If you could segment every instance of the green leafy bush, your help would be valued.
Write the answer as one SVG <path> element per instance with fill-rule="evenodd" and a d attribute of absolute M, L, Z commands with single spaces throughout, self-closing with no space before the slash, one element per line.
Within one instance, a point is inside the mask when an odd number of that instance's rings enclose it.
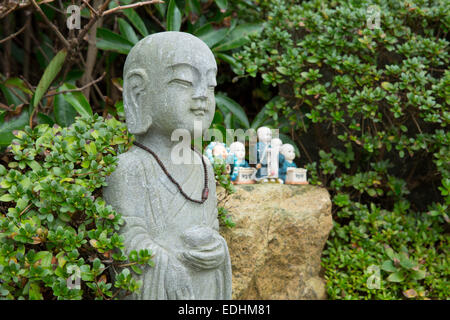
<path fill-rule="evenodd" d="M 89 118 L 85 117 L 79 118 L 70 127 L 62 128 L 56 125 L 52 127 L 45 124 L 15 132 L 15 139 L 11 143 L 7 169 L 0 164 L 0 298 L 14 299 L 111 299 L 120 294 L 139 290 L 140 284 L 134 279 L 128 267 L 139 274 L 143 265 L 152 265 L 151 254 L 148 250 L 132 251 L 127 258 L 123 253 L 123 239 L 117 232 L 123 220 L 101 197 L 101 187 L 105 185 L 105 177 L 113 172 L 117 163 L 117 154 L 125 151 L 130 147 L 131 139 L 124 124 L 113 118 L 107 119 L 95 115 Z M 76 284 L 76 276 L 81 278 L 80 288 L 69 284 Z"/>
<path fill-rule="evenodd" d="M 245 67 L 247 74 L 254 76 L 260 75 L 266 83 L 279 88 L 279 99 L 268 106 L 266 111 L 283 133 L 289 134 L 302 150 L 302 161 L 309 170 L 311 183 L 326 186 L 332 195 L 334 224 L 323 258 L 329 297 L 333 299 L 354 299 L 445 298 L 450 296 L 449 273 L 448 209 L 450 202 L 450 134 L 447 129 L 450 121 L 449 104 L 450 100 L 449 42 L 445 39 L 450 23 L 449 7 L 447 1 L 369 1 L 365 0 L 335 1 L 307 1 L 267 0 L 261 2 L 263 17 L 266 21 L 262 34 L 250 36 L 251 41 L 236 57 Z M 377 5 L 380 13 L 381 28 L 368 28 L 367 23 L 372 5 Z M 380 288 L 376 289 L 367 285 L 372 264 L 380 269 Z"/>
<path fill-rule="evenodd" d="M 0 39 L 4 39 L 0 47 L 5 58 L 0 76 L 0 152 L 10 144 L 13 138 L 12 131 L 22 129 L 28 124 L 32 126 L 43 123 L 67 126 L 74 122 L 77 115 L 110 114 L 119 117 L 123 116 L 122 85 L 122 72 L 125 56 L 136 42 L 144 37 L 157 32 L 170 31 L 181 31 L 191 33 L 203 40 L 211 49 L 217 59 L 220 70 L 219 85 L 235 76 L 243 73 L 241 65 L 233 58 L 232 53 L 248 42 L 247 34 L 257 32 L 261 29 L 261 23 L 256 18 L 260 8 L 254 3 L 247 0 L 230 1 L 226 0 L 203 1 L 197 0 L 170 0 L 163 3 L 142 5 L 143 1 L 133 0 L 102 0 L 88 5 L 80 4 L 81 26 L 79 31 L 75 32 L 68 29 L 66 11 L 71 2 L 45 3 L 38 4 L 46 19 L 31 5 L 30 10 L 31 16 L 21 14 L 21 7 L 10 3 L 1 8 L 2 14 L 6 12 L 4 27 L 0 28 Z M 9 37 L 30 21 L 33 27 L 11 38 Z M 102 24 L 92 23 L 106 11 L 111 12 L 102 16 Z"/>
<path fill-rule="evenodd" d="M 229 174 L 227 174 L 226 167 L 227 165 L 225 161 L 216 161 L 212 164 L 213 166 L 216 183 L 219 186 L 224 189 L 222 197 L 218 199 L 218 216 L 220 225 L 229 228 L 236 226 L 224 205 L 227 199 L 231 194 L 235 192 L 234 186 L 233 185 Z"/>

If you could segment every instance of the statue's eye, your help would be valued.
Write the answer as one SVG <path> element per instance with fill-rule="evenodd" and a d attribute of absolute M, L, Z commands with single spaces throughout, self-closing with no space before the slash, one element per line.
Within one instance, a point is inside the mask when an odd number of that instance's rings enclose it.
<path fill-rule="evenodd" d="M 169 82 L 169 83 L 173 83 L 181 85 L 185 87 L 192 87 L 193 85 L 194 84 L 190 81 L 182 79 L 174 79 Z"/>

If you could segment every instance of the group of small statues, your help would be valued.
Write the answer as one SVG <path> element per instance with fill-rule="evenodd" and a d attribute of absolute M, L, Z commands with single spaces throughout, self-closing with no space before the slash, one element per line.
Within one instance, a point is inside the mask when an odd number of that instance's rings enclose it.
<path fill-rule="evenodd" d="M 283 144 L 281 140 L 277 138 L 272 138 L 272 130 L 267 127 L 260 127 L 257 131 L 258 141 L 255 146 L 250 147 L 256 161 L 256 167 L 251 167 L 245 158 L 246 154 L 245 145 L 238 141 L 234 142 L 228 147 L 223 142 L 212 142 L 205 148 L 205 153 L 211 163 L 225 162 L 228 173 L 233 184 L 273 183 L 288 184 L 307 184 L 306 169 L 298 168 L 294 162 L 295 156 L 295 150 L 293 145 L 289 144 Z"/>

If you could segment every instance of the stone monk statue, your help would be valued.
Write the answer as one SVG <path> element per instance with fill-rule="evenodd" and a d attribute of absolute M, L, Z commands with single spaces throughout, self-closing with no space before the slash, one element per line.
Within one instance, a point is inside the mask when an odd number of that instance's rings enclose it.
<path fill-rule="evenodd" d="M 201 122 L 203 131 L 210 127 L 215 111 L 214 88 L 216 84 L 217 66 L 212 52 L 204 42 L 192 35 L 180 32 L 163 32 L 150 35 L 140 41 L 132 48 L 125 62 L 123 93 L 125 115 L 129 132 L 136 136 L 135 145 L 127 152 L 120 155 L 117 169 L 107 180 L 108 186 L 102 191 L 106 202 L 122 215 L 125 223 L 120 232 L 124 236 L 127 255 L 132 250 L 149 249 L 153 252 L 155 267 L 147 267 L 138 279 L 144 281 L 140 294 L 125 297 L 135 299 L 231 299 L 231 266 L 227 243 L 218 232 L 217 202 L 214 174 L 210 162 L 189 148 L 183 152 L 189 152 L 193 162 L 177 164 L 170 157 L 178 141 L 171 140 L 172 132 L 177 129 L 185 129 L 192 135 L 194 131 L 194 122 Z"/>

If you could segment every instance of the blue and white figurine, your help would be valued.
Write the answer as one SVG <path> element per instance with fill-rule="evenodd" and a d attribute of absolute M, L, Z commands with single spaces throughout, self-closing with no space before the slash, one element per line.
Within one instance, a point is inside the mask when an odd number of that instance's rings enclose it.
<path fill-rule="evenodd" d="M 249 168 L 249 164 L 248 163 L 245 159 L 245 145 L 242 143 L 238 141 L 231 143 L 229 150 L 230 148 L 230 153 L 233 157 L 233 163 L 231 167 L 231 171 L 230 178 L 231 176 L 231 181 L 236 182 L 237 179 L 241 168 Z"/>
<path fill-rule="evenodd" d="M 230 156 L 230 152 L 226 145 L 224 143 L 213 141 L 205 148 L 205 153 L 207 157 L 210 161 L 212 165 L 219 162 L 224 162 L 227 164 L 226 168 L 228 174 L 231 170 L 230 163 L 233 163 Z"/>
<path fill-rule="evenodd" d="M 282 142 L 279 138 L 273 138 L 272 140 L 271 138 L 269 153 L 267 169 L 268 167 L 268 178 L 270 182 L 283 183 L 283 179 L 279 178 L 280 158 L 280 149 L 283 143 Z"/>
<path fill-rule="evenodd" d="M 267 166 L 270 149 L 270 144 L 272 137 L 272 133 L 270 128 L 266 127 L 260 127 L 257 131 L 258 141 L 256 145 L 256 158 L 257 162 L 256 169 L 257 169 L 256 176 L 256 180 L 262 182 L 268 182 L 268 170 Z"/>
<path fill-rule="evenodd" d="M 295 159 L 295 151 L 294 147 L 290 144 L 283 144 L 280 149 L 280 153 L 279 174 L 279 178 L 281 178 L 285 184 L 286 182 L 286 176 L 288 168 L 297 168 L 296 164 L 292 161 Z"/>

